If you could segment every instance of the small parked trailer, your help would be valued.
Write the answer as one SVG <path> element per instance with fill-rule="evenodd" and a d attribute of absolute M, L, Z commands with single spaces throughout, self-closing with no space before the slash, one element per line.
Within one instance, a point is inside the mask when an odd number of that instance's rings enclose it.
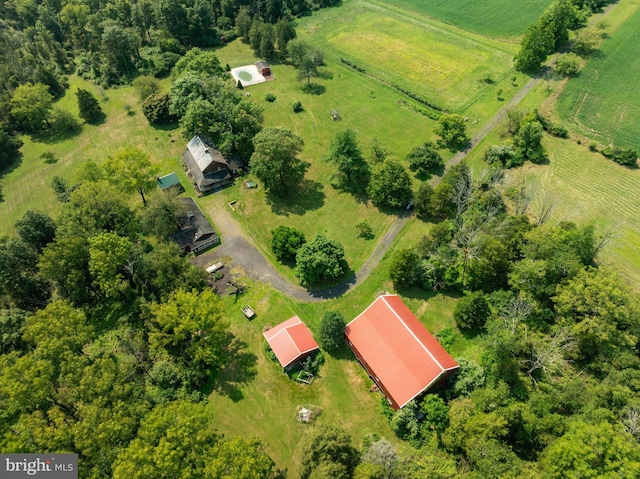
<path fill-rule="evenodd" d="M 247 305 L 241 308 L 241 309 L 243 313 L 247 318 L 248 319 L 253 319 L 255 316 L 255 311 L 249 306 Z"/>
<path fill-rule="evenodd" d="M 223 267 L 225 265 L 221 262 L 214 264 L 206 268 L 206 271 L 209 275 L 210 274 L 214 273 Z"/>

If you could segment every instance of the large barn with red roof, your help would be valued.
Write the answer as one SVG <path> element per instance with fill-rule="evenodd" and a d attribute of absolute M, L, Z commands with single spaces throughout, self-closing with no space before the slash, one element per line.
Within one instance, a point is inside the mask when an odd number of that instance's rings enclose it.
<path fill-rule="evenodd" d="M 267 330 L 263 334 L 269 345 L 276 356 L 282 367 L 288 370 L 292 368 L 300 361 L 320 348 L 311 333 L 304 323 L 296 315 L 288 320 L 274 327 Z"/>
<path fill-rule="evenodd" d="M 400 409 L 459 367 L 456 362 L 427 330 L 397 295 L 381 295 L 367 309 L 346 326 L 345 335 L 348 344 L 362 365 L 381 390 L 394 409 Z"/>

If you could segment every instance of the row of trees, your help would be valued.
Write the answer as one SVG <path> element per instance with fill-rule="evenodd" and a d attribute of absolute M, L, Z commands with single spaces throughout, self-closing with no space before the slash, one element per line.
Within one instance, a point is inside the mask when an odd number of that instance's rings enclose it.
<path fill-rule="evenodd" d="M 589 16 L 594 12 L 610 3 L 610 0 L 597 0 L 586 2 L 582 0 L 559 0 L 547 9 L 538 20 L 529 26 L 520 44 L 520 49 L 515 58 L 515 67 L 520 71 L 532 73 L 539 71 L 547 56 L 559 50 L 569 39 L 569 31 L 584 27 Z M 599 35 L 593 29 L 583 29 L 576 35 L 573 50 L 580 55 L 588 55 L 597 45 Z"/>

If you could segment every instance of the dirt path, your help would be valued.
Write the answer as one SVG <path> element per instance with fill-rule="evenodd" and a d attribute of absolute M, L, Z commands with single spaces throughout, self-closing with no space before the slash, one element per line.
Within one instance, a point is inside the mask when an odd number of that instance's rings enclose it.
<path fill-rule="evenodd" d="M 269 284 L 276 289 L 299 301 L 311 302 L 332 299 L 348 292 L 362 283 L 378 264 L 408 220 L 411 215 L 404 212 L 396 218 L 387 231 L 380 239 L 370 257 L 356 272 L 340 284 L 330 288 L 319 290 L 308 290 L 293 284 L 275 269 L 256 247 L 252 239 L 242 228 L 234 217 L 236 213 L 218 196 L 215 202 L 206 210 L 222 240 L 222 244 L 213 250 L 211 258 L 231 257 L 233 266 L 242 268 L 249 277 Z M 522 100 L 543 77 L 539 75 L 530 79 L 473 137 L 465 149 L 459 152 L 447 162 L 446 169 L 456 165 L 500 124 L 506 115 L 508 109 L 519 104 Z M 547 61 L 546 66 L 552 65 L 557 58 L 557 53 Z M 434 177 L 431 182 L 434 187 L 440 182 L 441 177 Z M 604 16 L 615 4 L 605 7 Z M 594 23 L 596 19 L 592 18 L 589 23 Z"/>
<path fill-rule="evenodd" d="M 360 285 L 377 265 L 403 227 L 410 215 L 401 215 L 394 221 L 385 234 L 379 241 L 372 254 L 356 273 L 348 278 L 342 283 L 333 287 L 319 290 L 307 290 L 292 283 L 278 272 L 256 247 L 252 239 L 242 228 L 234 217 L 237 213 L 232 211 L 229 205 L 225 204 L 221 197 L 217 197 L 215 202 L 205 209 L 212 221 L 216 230 L 221 238 L 222 244 L 207 254 L 207 260 L 212 262 L 225 257 L 232 257 L 232 266 L 241 268 L 250 277 L 256 280 L 268 283 L 273 287 L 299 301 L 313 302 L 331 299 L 339 296 Z"/>

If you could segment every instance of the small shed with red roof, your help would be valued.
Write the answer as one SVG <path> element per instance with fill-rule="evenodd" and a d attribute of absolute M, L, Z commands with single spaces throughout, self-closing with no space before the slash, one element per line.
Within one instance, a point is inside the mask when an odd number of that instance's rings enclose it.
<path fill-rule="evenodd" d="M 291 369 L 303 359 L 319 349 L 317 342 L 314 339 L 310 331 L 297 315 L 276 326 L 265 331 L 263 334 L 278 360 L 285 370 Z"/>
<path fill-rule="evenodd" d="M 447 376 L 459 367 L 456 362 L 427 330 L 397 295 L 381 295 L 362 313 L 346 326 L 345 335 L 348 344 L 362 365 L 383 393 L 390 404 L 396 410 L 401 408 Z"/>

